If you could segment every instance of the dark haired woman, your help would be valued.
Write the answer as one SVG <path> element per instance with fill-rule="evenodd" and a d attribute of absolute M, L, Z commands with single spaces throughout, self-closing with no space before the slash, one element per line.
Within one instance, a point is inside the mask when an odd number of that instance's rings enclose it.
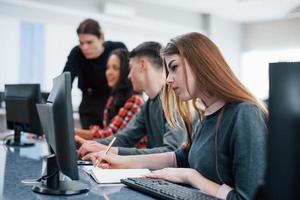
<path fill-rule="evenodd" d="M 90 130 L 75 129 L 76 134 L 81 137 L 86 139 L 103 138 L 108 137 L 116 133 L 120 130 L 126 127 L 128 123 L 136 113 L 140 110 L 143 100 L 141 96 L 134 94 L 133 88 L 131 83 L 128 78 L 129 70 L 128 52 L 124 49 L 118 49 L 113 51 L 109 57 L 107 64 L 106 71 L 106 77 L 109 87 L 112 87 L 111 95 L 106 103 L 103 115 L 103 129 L 96 125 L 90 126 Z M 138 147 L 142 147 L 144 146 L 140 143 Z"/>
<path fill-rule="evenodd" d="M 78 77 L 78 87 L 82 92 L 82 100 L 79 109 L 80 119 L 81 125 L 83 129 L 88 129 L 90 125 L 97 124 L 102 127 L 102 115 L 105 105 L 110 93 L 110 89 L 105 78 L 105 70 L 108 57 L 112 50 L 119 48 L 127 48 L 124 44 L 120 42 L 104 41 L 104 35 L 98 22 L 92 19 L 87 19 L 80 23 L 77 29 L 77 33 L 79 40 L 79 45 L 75 46 L 69 54 L 67 62 L 63 71 L 67 71 L 71 72 L 72 82 L 74 81 L 75 77 Z"/>

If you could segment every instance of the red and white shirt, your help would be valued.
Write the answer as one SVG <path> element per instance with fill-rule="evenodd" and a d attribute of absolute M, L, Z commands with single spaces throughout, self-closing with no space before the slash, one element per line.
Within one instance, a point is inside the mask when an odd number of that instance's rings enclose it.
<path fill-rule="evenodd" d="M 109 124 L 107 124 L 108 110 L 108 109 L 113 101 L 114 96 L 110 96 L 110 97 L 107 101 L 104 111 L 103 116 L 103 128 L 102 130 L 99 126 L 95 125 L 90 126 L 90 131 L 91 129 L 94 134 L 94 138 L 105 138 L 110 136 L 125 128 L 134 115 L 138 113 L 140 109 L 140 107 L 144 102 L 143 98 L 141 96 L 137 95 L 133 95 L 125 102 L 124 106 L 119 109 L 118 114 L 111 119 Z M 136 146 L 139 148 L 143 148 L 146 146 L 147 140 L 148 142 L 146 135 Z"/>

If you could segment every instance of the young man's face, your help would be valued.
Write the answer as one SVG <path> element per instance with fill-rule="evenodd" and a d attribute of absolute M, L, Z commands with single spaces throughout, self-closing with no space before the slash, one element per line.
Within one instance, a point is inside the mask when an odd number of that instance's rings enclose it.
<path fill-rule="evenodd" d="M 142 73 L 143 73 L 141 65 L 139 58 L 132 57 L 134 58 L 130 58 L 129 64 L 130 68 L 130 72 L 128 76 L 128 77 L 131 81 L 133 86 L 134 91 L 138 92 L 142 92 L 143 90 L 144 81 Z"/>
<path fill-rule="evenodd" d="M 103 46 L 104 40 L 102 37 L 98 38 L 98 37 L 92 34 L 80 34 L 78 35 L 79 41 L 79 46 L 83 54 L 86 59 L 93 59 L 99 57 L 103 51 Z"/>

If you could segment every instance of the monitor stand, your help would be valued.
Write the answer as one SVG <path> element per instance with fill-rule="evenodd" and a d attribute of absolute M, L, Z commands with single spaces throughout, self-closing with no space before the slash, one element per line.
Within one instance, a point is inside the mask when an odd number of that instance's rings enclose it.
<path fill-rule="evenodd" d="M 56 158 L 54 154 L 48 156 L 47 161 L 47 175 L 42 178 L 41 182 L 40 182 L 33 186 L 32 190 L 37 193 L 51 195 L 72 195 L 84 193 L 89 191 L 89 189 L 86 184 L 81 183 L 77 181 L 60 181 L 59 178 L 59 169 L 56 162 Z"/>
<path fill-rule="evenodd" d="M 34 143 L 30 142 L 21 142 L 21 132 L 22 128 L 21 125 L 14 125 L 14 137 L 13 139 L 9 139 L 6 141 L 6 145 L 10 146 L 23 147 L 29 147 L 34 145 Z"/>

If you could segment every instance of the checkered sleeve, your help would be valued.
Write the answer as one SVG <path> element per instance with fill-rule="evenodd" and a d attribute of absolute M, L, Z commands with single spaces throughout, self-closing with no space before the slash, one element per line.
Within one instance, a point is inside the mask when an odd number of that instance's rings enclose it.
<path fill-rule="evenodd" d="M 118 115 L 114 116 L 110 122 L 111 123 L 107 125 L 102 129 L 98 129 L 98 130 L 94 135 L 95 138 L 105 138 L 110 136 L 116 133 L 126 127 L 129 122 L 133 117 L 133 116 L 139 112 L 140 108 L 140 107 L 144 102 L 145 101 L 141 97 L 137 95 L 133 95 L 126 101 L 123 107 L 119 109 Z"/>

